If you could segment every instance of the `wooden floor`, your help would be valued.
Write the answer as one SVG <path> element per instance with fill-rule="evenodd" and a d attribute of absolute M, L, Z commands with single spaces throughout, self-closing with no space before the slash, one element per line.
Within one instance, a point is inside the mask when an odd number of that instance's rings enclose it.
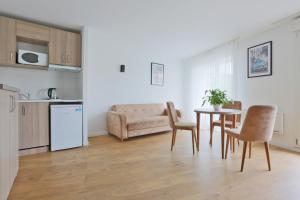
<path fill-rule="evenodd" d="M 171 139 L 171 134 L 162 134 L 136 138 L 123 143 L 111 136 L 104 136 L 92 138 L 88 147 L 50 153 L 43 153 L 38 155 L 22 157 L 20 161 L 20 169 L 9 199 L 24 199 L 33 200 L 60 199 L 64 200 L 71 199 L 91 199 L 104 200 L 111 199 L 146 200 L 150 199 L 169 200 L 181 199 L 188 200 L 196 199 L 207 200 L 251 200 L 300 200 L 300 155 L 271 147 L 272 171 L 268 172 L 263 146 L 257 144 L 253 148 L 252 159 L 246 159 L 244 173 L 239 173 L 241 158 L 241 146 L 238 153 L 225 160 L 220 160 L 220 134 L 215 132 L 214 144 L 211 149 L 208 144 L 208 133 L 201 135 L 200 153 L 193 156 L 192 152 L 191 135 L 186 133 L 179 133 L 173 152 L 169 150 Z"/>

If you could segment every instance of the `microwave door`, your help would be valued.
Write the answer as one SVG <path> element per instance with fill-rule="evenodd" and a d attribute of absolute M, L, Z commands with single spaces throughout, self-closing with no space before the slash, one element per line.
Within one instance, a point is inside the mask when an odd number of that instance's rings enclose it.
<path fill-rule="evenodd" d="M 30 64 L 38 64 L 38 55 L 33 53 L 26 53 L 22 54 L 22 59 L 26 62 Z"/>

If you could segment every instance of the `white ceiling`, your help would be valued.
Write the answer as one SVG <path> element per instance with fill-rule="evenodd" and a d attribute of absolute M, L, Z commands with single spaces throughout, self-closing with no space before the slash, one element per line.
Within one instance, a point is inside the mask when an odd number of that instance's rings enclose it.
<path fill-rule="evenodd" d="M 112 32 L 121 34 L 125 33 L 140 36 L 144 39 L 158 43 L 170 50 L 175 55 L 181 58 L 194 55 L 208 49 L 235 38 L 242 34 L 260 29 L 271 24 L 276 21 L 300 11 L 300 0 L 187 0 L 47 0 L 0 0 L 0 12 L 6 14 L 77 29 L 83 26 L 94 26 L 108 32 Z"/>

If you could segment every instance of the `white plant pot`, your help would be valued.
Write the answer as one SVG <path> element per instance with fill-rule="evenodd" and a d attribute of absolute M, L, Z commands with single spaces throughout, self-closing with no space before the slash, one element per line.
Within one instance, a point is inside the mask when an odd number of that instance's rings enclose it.
<path fill-rule="evenodd" d="M 213 105 L 214 110 L 217 111 L 221 110 L 221 105 Z"/>

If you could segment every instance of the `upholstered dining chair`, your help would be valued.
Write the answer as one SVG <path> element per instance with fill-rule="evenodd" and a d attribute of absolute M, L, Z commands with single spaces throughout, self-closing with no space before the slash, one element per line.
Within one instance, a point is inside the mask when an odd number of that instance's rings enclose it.
<path fill-rule="evenodd" d="M 242 126 L 240 129 L 226 129 L 225 132 L 227 135 L 225 158 L 227 158 L 229 139 L 230 141 L 231 137 L 236 138 L 239 140 L 244 141 L 241 168 L 241 172 L 243 171 L 245 159 L 245 156 L 247 148 L 247 144 L 250 142 L 264 142 L 265 149 L 268 165 L 269 172 L 271 171 L 271 167 L 269 151 L 269 142 L 272 138 L 275 121 L 277 112 L 277 106 L 260 105 L 256 105 L 250 107 L 247 112 L 246 117 Z"/>
<path fill-rule="evenodd" d="M 239 126 L 240 126 L 241 120 L 241 116 L 240 114 L 236 116 L 235 121 L 236 119 L 235 124 L 236 127 L 234 127 L 233 119 L 234 121 L 234 119 L 232 115 L 226 115 L 225 118 L 225 128 L 235 128 Z M 209 143 L 212 147 L 213 135 L 215 126 L 221 126 L 221 121 L 220 117 L 219 119 L 214 121 L 213 119 L 213 115 L 211 113 L 210 118 L 210 139 Z M 242 110 L 242 102 L 240 101 L 234 101 L 231 103 L 229 103 L 222 106 L 223 109 L 231 109 Z M 232 140 L 230 142 L 230 147 L 234 153 L 235 151 L 235 140 L 233 137 Z M 251 149 L 251 142 L 249 145 L 249 149 Z M 251 155 L 251 151 L 249 151 L 249 158 Z M 238 143 L 240 142 L 237 139 Z"/>
<path fill-rule="evenodd" d="M 167 102 L 167 109 L 171 127 L 173 130 L 172 134 L 171 151 L 173 150 L 173 146 L 175 145 L 177 130 L 187 130 L 191 131 L 192 135 L 192 140 L 193 154 L 195 153 L 194 146 L 195 142 L 197 141 L 196 137 L 196 133 L 195 128 L 196 130 L 196 124 L 192 122 L 185 122 L 179 121 L 178 117 L 177 116 L 175 107 L 173 102 Z"/>
<path fill-rule="evenodd" d="M 214 121 L 213 119 L 213 115 L 211 115 L 210 118 L 210 140 L 209 144 L 212 145 L 213 135 L 215 125 L 216 126 L 221 126 L 221 121 L 220 117 L 219 119 Z M 231 109 L 242 110 L 242 103 L 239 101 L 233 101 L 233 102 L 222 106 L 223 109 Z M 228 128 L 237 128 L 232 126 L 234 126 L 233 121 L 233 116 L 231 115 L 226 115 L 225 118 L 225 127 Z M 241 121 L 241 115 L 237 115 L 236 120 L 236 126 L 239 126 Z M 233 142 L 233 146 L 234 148 L 234 144 Z"/>

